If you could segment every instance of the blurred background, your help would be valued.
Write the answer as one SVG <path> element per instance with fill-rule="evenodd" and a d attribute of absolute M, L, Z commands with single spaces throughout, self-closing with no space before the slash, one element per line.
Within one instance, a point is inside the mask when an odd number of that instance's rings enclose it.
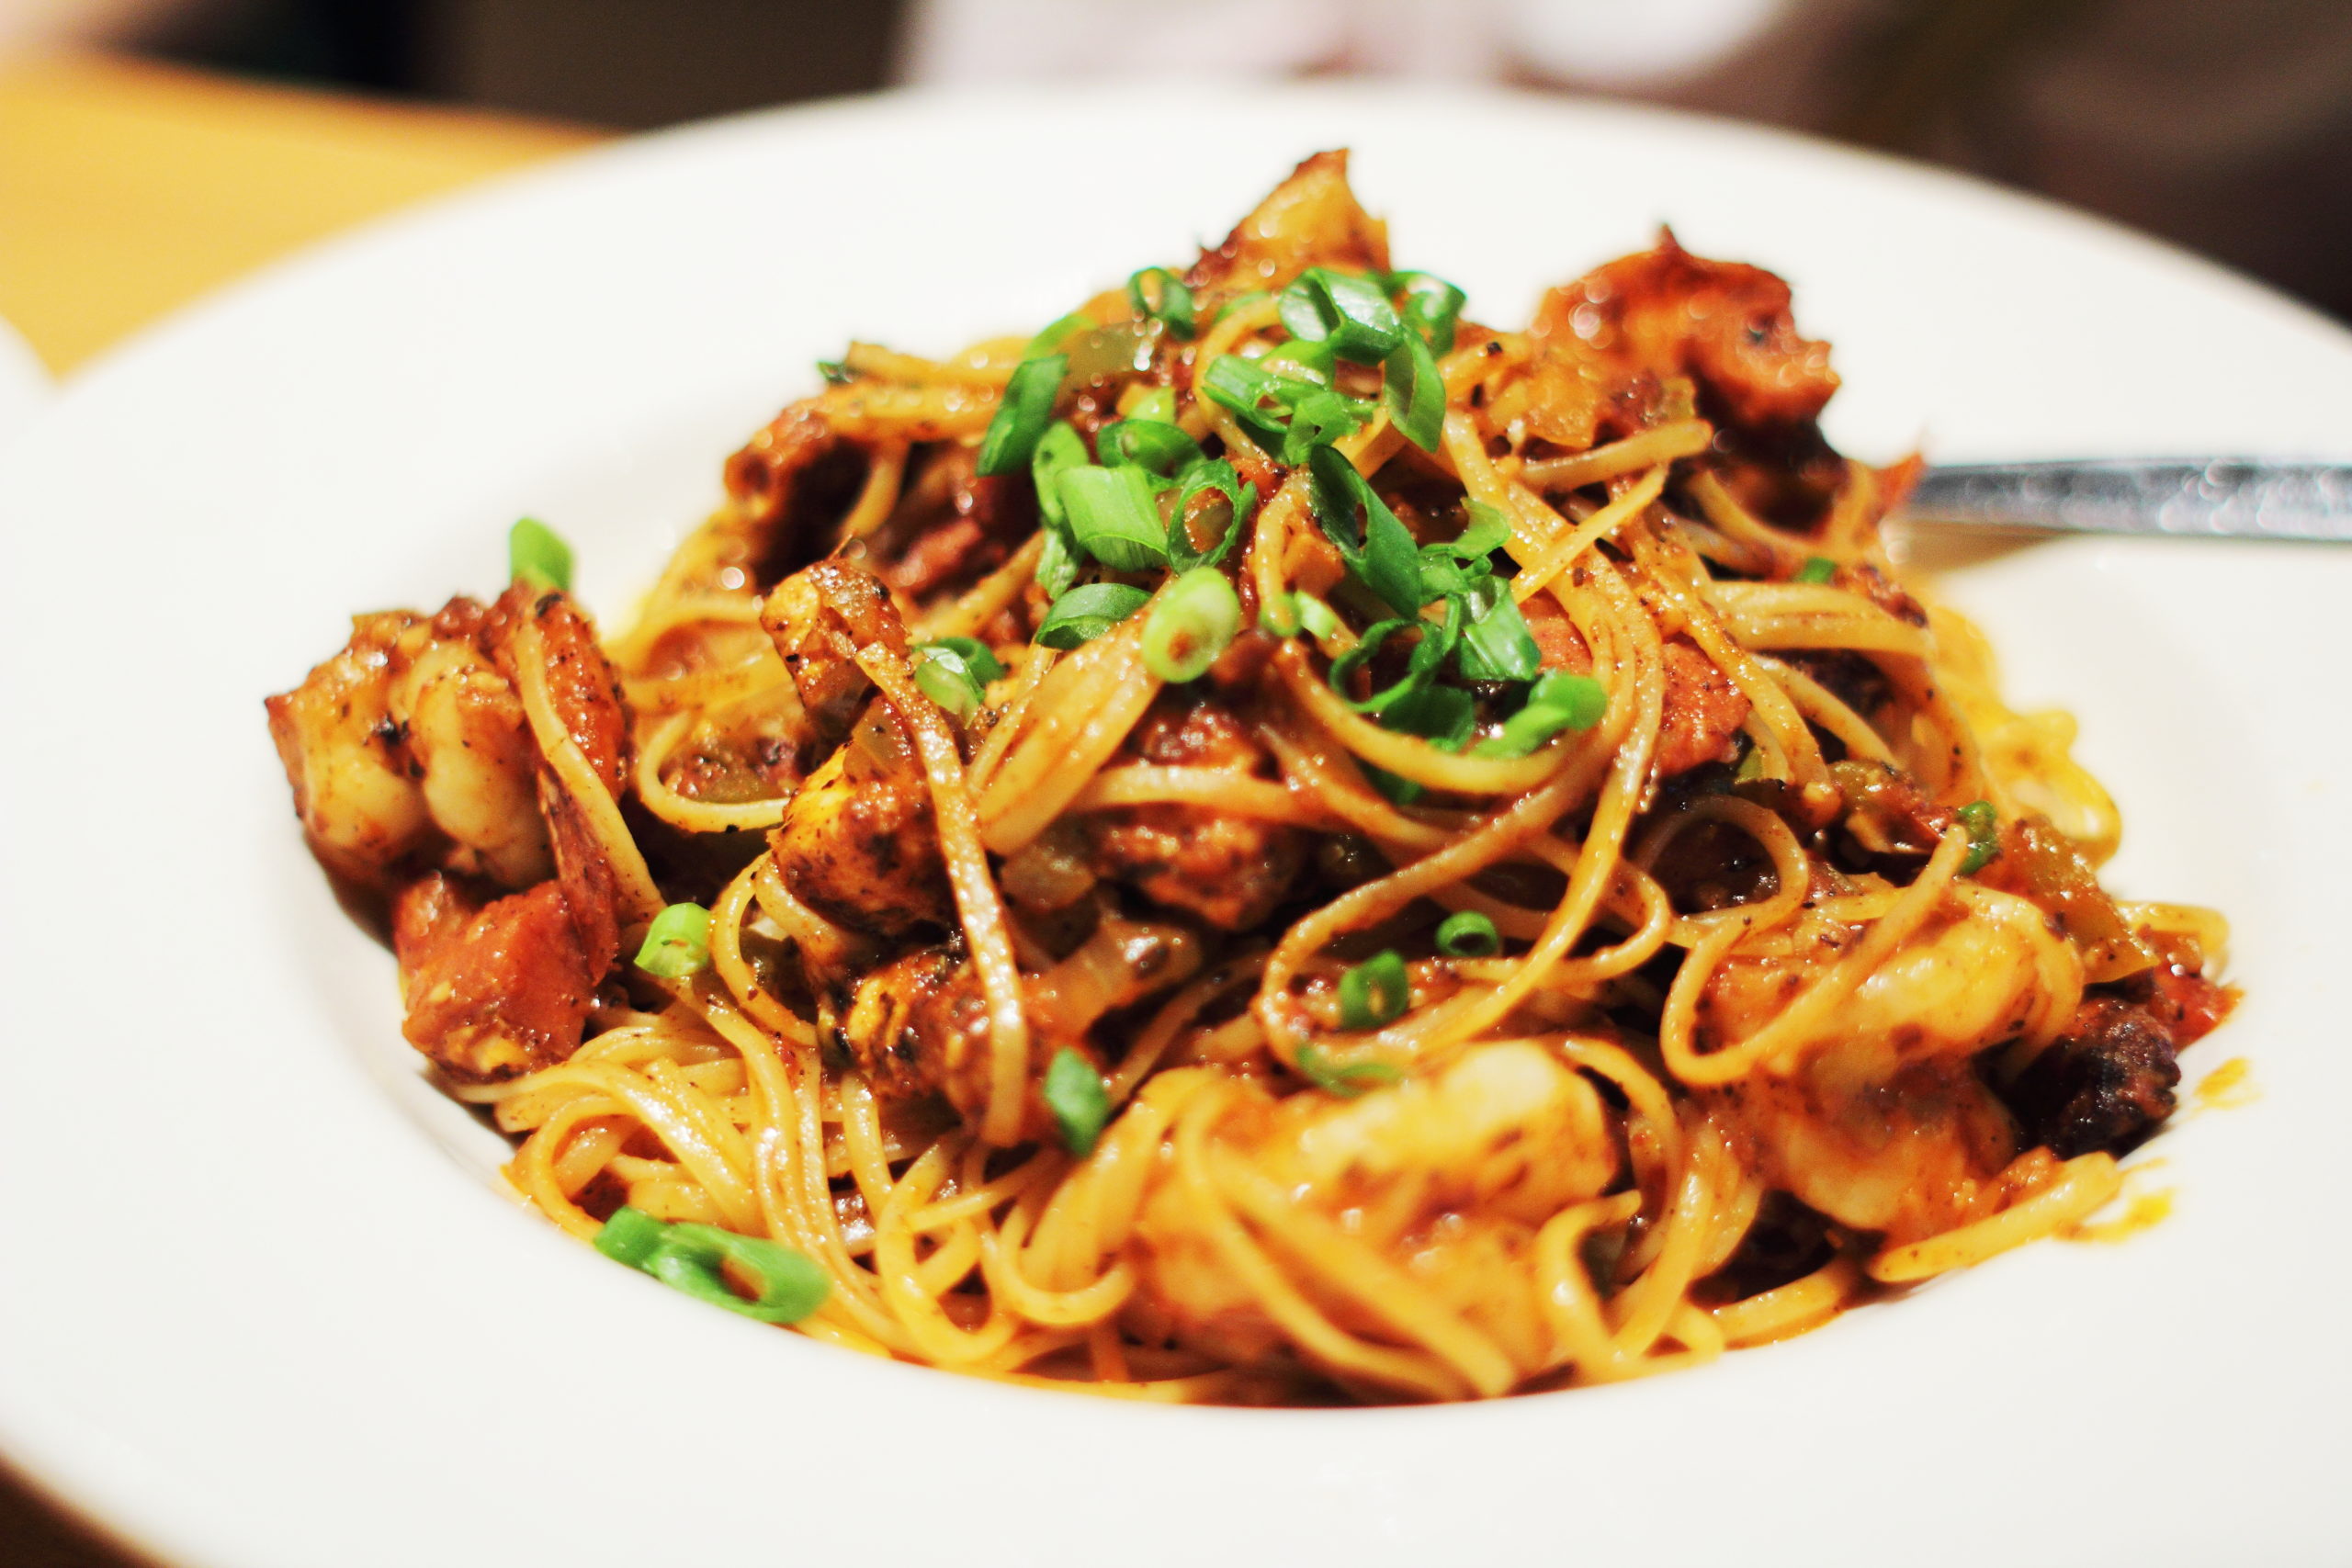
<path fill-rule="evenodd" d="M 0 415 L 9 370 L 66 372 L 176 306 L 311 240 L 410 201 L 635 129 L 897 85 L 1241 72 L 1272 77 L 1353 73 L 1431 78 L 1645 100 L 1779 125 L 1934 161 L 2100 212 L 2232 264 L 2342 318 L 2352 318 L 2352 0 L 0 0 Z M 121 1558 L 0 1473 L 0 1561 L 17 1568 L 121 1568 Z M 2183 373 L 2196 373 L 2194 331 L 2183 331 Z"/>
<path fill-rule="evenodd" d="M 408 199 L 611 133 L 900 84 L 1216 72 L 1432 77 L 1654 101 L 1792 128 L 1942 163 L 2097 210 L 2251 272 L 2339 317 L 2352 317 L 2352 0 L 0 0 L 0 318 L 15 321 L 52 369 L 67 368 L 164 310 L 298 243 Z"/>

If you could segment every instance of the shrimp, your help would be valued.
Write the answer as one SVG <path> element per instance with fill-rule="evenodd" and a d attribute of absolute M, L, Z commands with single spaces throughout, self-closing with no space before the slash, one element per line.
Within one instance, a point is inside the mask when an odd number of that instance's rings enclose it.
<path fill-rule="evenodd" d="M 2082 962 L 2039 909 L 2022 898 L 1963 882 L 1955 884 L 1944 911 L 1877 965 L 1842 1007 L 1787 1048 L 1793 1070 L 1766 1069 L 1713 1093 L 1756 1145 L 1768 1179 L 1836 1221 L 1902 1242 L 1965 1223 L 2019 1146 L 2014 1121 L 1975 1072 L 1974 1056 L 1990 1046 L 2018 1039 L 2038 1049 L 2058 1036 L 2076 1012 L 2084 989 Z M 1733 1043 L 1762 1029 L 1859 937 L 1825 920 L 1811 953 L 1793 952 L 1784 932 L 1734 953 L 1708 984 L 1699 1010 L 1702 1029 Z"/>
<path fill-rule="evenodd" d="M 404 611 L 358 617 L 350 642 L 295 689 L 265 704 L 307 837 L 322 864 L 390 899 L 410 1041 L 458 1078 L 498 1078 L 566 1058 L 576 1046 L 594 990 L 618 953 L 618 921 L 611 871 L 575 800 L 547 762 L 523 695 L 526 642 L 533 691 L 605 791 L 618 796 L 629 722 L 616 680 L 588 620 L 565 595 L 515 585 L 492 605 L 458 596 L 429 619 Z"/>
<path fill-rule="evenodd" d="M 1525 1272 L 1453 1266 L 1485 1254 L 1521 1254 L 1544 1222 L 1571 1204 L 1607 1192 L 1621 1170 L 1621 1151 L 1600 1097 L 1589 1081 L 1536 1042 L 1515 1040 L 1474 1046 L 1436 1070 L 1347 1100 L 1308 1091 L 1277 1100 L 1252 1088 L 1236 1096 L 1213 1133 L 1211 1169 L 1251 1173 L 1417 1280 L 1453 1312 L 1510 1346 L 1522 1367 L 1538 1362 L 1543 1351 L 1529 1337 L 1541 1314 L 1531 1292 L 1525 1300 L 1478 1299 L 1455 1284 Z M 1199 1203 L 1184 1180 L 1170 1172 L 1159 1179 L 1139 1217 L 1136 1237 L 1148 1329 L 1242 1362 L 1261 1362 L 1291 1341 L 1256 1291 L 1225 1260 L 1217 1233 L 1231 1223 Z M 1362 1303 L 1300 1268 L 1291 1278 L 1333 1322 L 1366 1338 L 1387 1339 L 1391 1331 Z"/>

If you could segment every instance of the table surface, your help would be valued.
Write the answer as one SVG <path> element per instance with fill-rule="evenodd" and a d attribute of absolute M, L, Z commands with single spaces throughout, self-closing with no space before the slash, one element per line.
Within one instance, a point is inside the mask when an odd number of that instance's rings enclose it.
<path fill-rule="evenodd" d="M 273 259 L 354 223 L 511 168 L 594 144 L 606 134 L 583 128 L 259 85 L 102 55 L 0 61 L 0 318 L 16 326 L 52 372 L 63 375 L 160 317 Z M 0 1469 L 0 1562 L 14 1568 L 133 1568 L 136 1560 L 107 1545 Z"/>

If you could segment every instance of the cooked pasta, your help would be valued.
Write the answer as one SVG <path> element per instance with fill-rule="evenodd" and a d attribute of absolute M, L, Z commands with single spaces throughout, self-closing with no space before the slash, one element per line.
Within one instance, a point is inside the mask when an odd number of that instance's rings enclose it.
<path fill-rule="evenodd" d="M 1631 1378 L 1805 1331 L 1871 1295 L 2079 1225 L 2119 1191 L 2118 1158 L 2171 1111 L 2178 1051 L 2227 1012 L 2217 915 L 2110 898 L 2094 874 L 2120 833 L 2112 801 L 2068 755 L 2070 723 L 2005 707 L 1983 639 L 1898 581 L 1879 537 L 1914 473 L 1841 458 L 1816 425 L 1838 379 L 1771 274 L 1657 244 L 1552 291 L 1524 331 L 1478 325 L 1451 284 L 1403 269 L 1325 152 L 1184 270 L 1151 266 L 1041 332 L 935 360 L 859 343 L 729 462 L 723 506 L 679 549 L 628 629 L 603 641 L 566 590 L 569 553 L 536 523 L 516 527 L 514 584 L 497 601 L 360 616 L 350 645 L 268 706 L 305 831 L 329 871 L 388 903 L 411 1042 L 517 1143 L 511 1182 L 552 1222 L 684 1291 L 841 1346 L 956 1371 L 1170 1401 L 1448 1400 Z"/>

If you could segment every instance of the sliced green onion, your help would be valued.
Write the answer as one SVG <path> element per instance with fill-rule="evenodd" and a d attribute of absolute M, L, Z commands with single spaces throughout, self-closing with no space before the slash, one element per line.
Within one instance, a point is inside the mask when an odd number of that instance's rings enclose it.
<path fill-rule="evenodd" d="M 1055 601 L 1033 639 L 1043 646 L 1066 651 L 1100 637 L 1140 609 L 1151 597 L 1145 590 L 1121 583 L 1094 583 L 1071 589 Z"/>
<path fill-rule="evenodd" d="M 1296 1064 L 1301 1073 L 1325 1091 L 1341 1099 L 1355 1099 L 1374 1087 L 1398 1081 L 1403 1076 L 1401 1069 L 1391 1063 L 1368 1061 L 1342 1064 L 1334 1062 L 1323 1048 L 1311 1043 L 1300 1046 L 1296 1054 Z"/>
<path fill-rule="evenodd" d="M 1832 581 L 1837 569 L 1837 562 L 1829 557 L 1815 556 L 1808 558 L 1792 577 L 1792 581 L 1813 584 L 1826 584 Z"/>
<path fill-rule="evenodd" d="M 1179 684 L 1201 678 L 1227 647 L 1241 626 L 1241 608 L 1237 592 L 1226 576 L 1214 567 L 1203 566 L 1181 573 L 1163 590 L 1146 621 L 1140 647 L 1147 668 L 1164 681 Z"/>
<path fill-rule="evenodd" d="M 1198 443 L 1178 425 L 1149 419 L 1129 418 L 1102 426 L 1096 437 L 1097 451 L 1105 466 L 1134 465 L 1165 476 L 1204 457 Z"/>
<path fill-rule="evenodd" d="M 1466 504 L 1471 522 L 1461 536 L 1450 544 L 1439 547 L 1463 559 L 1484 559 L 1510 541 L 1513 535 L 1511 525 L 1500 509 L 1473 500 Z"/>
<path fill-rule="evenodd" d="M 1430 348 L 1418 333 L 1400 333 L 1399 344 L 1385 361 L 1383 398 L 1392 423 L 1411 441 L 1425 451 L 1435 452 L 1441 437 L 1446 407 L 1446 389 Z"/>
<path fill-rule="evenodd" d="M 1326 447 L 1363 427 L 1372 417 L 1371 404 L 1325 389 L 1315 389 L 1295 399 L 1277 455 L 1284 465 L 1295 466 L 1306 460 L 1310 452 Z"/>
<path fill-rule="evenodd" d="M 986 478 L 1012 473 L 1026 468 L 1052 420 L 1053 408 L 1069 365 L 1067 355 L 1050 354 L 1025 359 L 1013 372 L 983 438 L 977 465 L 977 473 Z"/>
<path fill-rule="evenodd" d="M 1455 652 L 1456 668 L 1464 679 L 1473 681 L 1533 681 L 1542 673 L 1541 652 L 1506 581 L 1490 577 L 1469 585 L 1464 594 L 1464 624 L 1460 646 Z"/>
<path fill-rule="evenodd" d="M 1314 342 L 1329 341 L 1339 356 L 1363 364 L 1379 364 L 1396 348 L 1403 332 L 1399 316 L 1379 284 L 1372 279 L 1321 267 L 1310 267 L 1280 294 L 1278 306 L 1281 321 L 1295 338 Z"/>
<path fill-rule="evenodd" d="M 1188 466 L 1178 476 L 1176 495 L 1168 520 L 1167 552 L 1170 567 L 1181 571 L 1195 566 L 1217 564 L 1232 549 L 1255 506 L 1257 492 L 1254 483 L 1243 484 L 1230 462 L 1204 457 Z M 1204 495 L 1222 499 L 1227 514 L 1222 528 L 1216 528 L 1209 509 L 1203 508 L 1203 517 L 1210 521 L 1216 542 L 1204 551 L 1193 545 L 1193 502 Z"/>
<path fill-rule="evenodd" d="M 1177 399 L 1173 388 L 1166 386 L 1155 387 L 1136 400 L 1125 417 L 1140 421 L 1154 421 L 1173 425 L 1178 420 Z"/>
<path fill-rule="evenodd" d="M 1390 272 L 1380 282 L 1389 295 L 1403 294 L 1402 315 L 1405 324 L 1425 336 L 1432 352 L 1441 355 L 1450 352 L 1453 346 L 1459 315 L 1467 299 L 1463 290 L 1447 281 L 1424 272 Z"/>
<path fill-rule="evenodd" d="M 960 719 L 979 709 L 984 702 L 984 683 L 962 656 L 953 649 L 933 646 L 923 650 L 913 662 L 912 674 L 918 687 L 944 711 Z"/>
<path fill-rule="evenodd" d="M 1498 953 L 1501 948 L 1501 939 L 1494 920 L 1477 911 L 1464 910 L 1449 915 L 1438 927 L 1435 938 L 1436 946 L 1442 954 L 1457 957 L 1487 957 Z"/>
<path fill-rule="evenodd" d="M 1002 679 L 1006 671 L 1003 665 L 989 647 L 976 638 L 966 637 L 946 637 L 914 645 L 919 649 L 945 649 L 957 655 L 973 676 L 984 684 Z"/>
<path fill-rule="evenodd" d="M 1302 379 L 1321 387 L 1329 387 L 1336 371 L 1336 353 L 1329 343 L 1295 339 L 1255 359 L 1254 364 L 1266 372 Z"/>
<path fill-rule="evenodd" d="M 523 517 L 511 527 L 509 536 L 510 580 L 522 581 L 540 592 L 571 589 L 573 555 L 568 544 L 551 529 L 535 518 Z"/>
<path fill-rule="evenodd" d="M 1280 596 L 1278 601 L 1261 607 L 1261 625 L 1279 636 L 1287 637 L 1303 631 L 1318 640 L 1328 639 L 1340 628 L 1340 622 L 1336 613 L 1319 598 L 1303 592 L 1295 592 Z"/>
<path fill-rule="evenodd" d="M 681 979 L 706 967 L 709 959 L 708 936 L 710 915 L 705 908 L 689 902 L 668 905 L 650 921 L 645 940 L 634 960 L 637 966 L 661 978 Z"/>
<path fill-rule="evenodd" d="M 1960 874 L 1973 874 L 2000 854 L 1997 812 L 1990 802 L 1978 799 L 1960 807 L 1957 814 L 1962 824 L 1968 831 L 1970 848 L 1959 869 Z"/>
<path fill-rule="evenodd" d="M 667 1224 L 642 1211 L 625 1205 L 616 1211 L 599 1231 L 592 1243 L 602 1255 L 633 1268 L 642 1268 L 645 1262 L 662 1244 L 668 1231 Z"/>
<path fill-rule="evenodd" d="M 1343 972 L 1339 988 L 1342 1027 L 1356 1031 L 1381 1027 L 1404 1013 L 1410 1001 L 1409 977 L 1403 958 L 1392 948 Z"/>
<path fill-rule="evenodd" d="M 1555 671 L 1544 673 L 1530 690 L 1525 705 L 1502 724 L 1500 735 L 1483 740 L 1471 750 L 1472 756 L 1510 759 L 1528 756 L 1554 736 L 1565 730 L 1588 730 L 1600 722 L 1607 708 L 1607 690 L 1592 677 Z"/>
<path fill-rule="evenodd" d="M 1091 1152 L 1110 1114 L 1111 1105 L 1102 1080 L 1094 1066 L 1077 1051 L 1064 1046 L 1055 1055 L 1043 1079 L 1042 1095 L 1057 1125 L 1065 1146 L 1081 1159 Z"/>
<path fill-rule="evenodd" d="M 1057 480 L 1062 470 L 1090 466 L 1085 440 L 1067 420 L 1053 423 L 1040 439 L 1031 461 L 1031 470 L 1045 540 L 1035 579 L 1051 598 L 1057 598 L 1073 585 L 1082 562 L 1069 532 L 1067 515 L 1061 503 Z"/>
<path fill-rule="evenodd" d="M 857 373 L 849 369 L 842 361 L 816 361 L 816 368 L 822 378 L 828 385 L 836 386 L 846 385 L 857 378 Z"/>
<path fill-rule="evenodd" d="M 1461 634 L 1463 607 L 1460 599 L 1448 599 L 1442 620 L 1432 622 L 1421 617 L 1384 620 L 1367 628 L 1357 645 L 1333 662 L 1326 679 L 1331 690 L 1359 712 L 1379 715 L 1430 685 L 1440 663 L 1455 649 Z M 1390 636 L 1410 628 L 1420 634 L 1404 673 L 1397 682 L 1358 702 L 1350 694 L 1351 677 L 1377 653 Z"/>
<path fill-rule="evenodd" d="M 1036 359 L 1057 352 L 1069 338 L 1080 333 L 1094 329 L 1097 323 L 1085 311 L 1075 311 L 1056 320 L 1034 336 L 1024 347 L 1023 356 L 1024 361 Z"/>
<path fill-rule="evenodd" d="M 1167 526 L 1159 509 L 1150 474 L 1141 468 L 1124 466 L 1113 468 L 1072 468 L 1057 475 L 1057 489 L 1074 542 L 1114 570 L 1140 571 L 1167 565 Z"/>
<path fill-rule="evenodd" d="M 1476 704 L 1469 694 L 1454 687 L 1432 683 L 1408 693 L 1379 716 L 1378 723 L 1392 731 L 1419 736 L 1438 750 L 1458 754 L 1476 728 Z M 1395 805 L 1410 805 L 1420 799 L 1427 790 L 1419 784 L 1364 762 L 1363 769 L 1374 787 Z"/>
<path fill-rule="evenodd" d="M 1418 549 L 1411 536 L 1352 463 L 1336 449 L 1323 446 L 1309 455 L 1311 504 L 1319 526 L 1353 573 L 1401 616 L 1414 618 L 1425 600 Z M 1360 509 L 1364 518 L 1360 530 L 1356 518 Z"/>
<path fill-rule="evenodd" d="M 596 1249 L 703 1302 L 770 1324 L 794 1324 L 818 1310 L 830 1294 L 830 1278 L 820 1266 L 802 1253 L 767 1239 L 745 1236 L 713 1226 L 693 1223 L 667 1224 L 625 1205 L 608 1220 L 595 1239 Z M 758 1296 L 747 1301 L 729 1286 L 723 1266 L 729 1262 L 759 1280 Z"/>
<path fill-rule="evenodd" d="M 1128 279 L 1127 293 L 1130 304 L 1136 314 L 1162 321 L 1171 333 L 1179 339 L 1193 339 L 1196 329 L 1193 297 L 1188 288 L 1167 268 L 1153 266 L 1137 271 Z M 1158 298 L 1156 302 L 1147 297 L 1145 284 L 1157 280 Z"/>

